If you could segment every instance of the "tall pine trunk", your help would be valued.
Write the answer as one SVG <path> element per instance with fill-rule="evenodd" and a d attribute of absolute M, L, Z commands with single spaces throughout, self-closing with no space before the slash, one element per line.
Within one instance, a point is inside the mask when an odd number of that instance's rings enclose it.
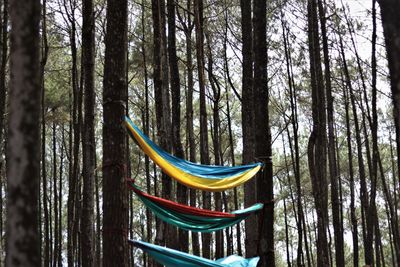
<path fill-rule="evenodd" d="M 254 73 L 254 79 L 253 83 L 255 115 L 254 121 L 258 124 L 255 130 L 255 157 L 263 161 L 265 165 L 257 177 L 257 201 L 265 204 L 260 216 L 259 226 L 258 253 L 260 259 L 258 266 L 267 267 L 275 267 L 274 238 L 274 217 L 273 184 L 272 155 L 271 132 L 269 122 L 269 95 L 267 65 L 268 64 L 266 27 L 267 7 L 265 1 L 254 1 L 253 6 L 253 27 Z"/>
<path fill-rule="evenodd" d="M 336 265 L 339 267 L 345 267 L 344 246 L 344 241 L 341 223 L 340 212 L 340 207 L 338 185 L 337 165 L 335 141 L 334 124 L 334 100 L 332 94 L 331 76 L 330 57 L 329 52 L 326 20 L 326 10 L 322 0 L 318 0 L 318 5 L 319 17 L 321 25 L 321 29 L 323 49 L 324 67 L 325 73 L 324 78 L 325 78 L 327 110 L 328 136 L 328 152 L 329 172 L 331 188 L 332 217 L 334 232 Z"/>
<path fill-rule="evenodd" d="M 184 153 L 181 141 L 180 133 L 181 125 L 181 103 L 180 82 L 177 53 L 176 48 L 176 35 L 175 14 L 176 8 L 174 0 L 167 0 L 168 22 L 168 55 L 170 75 L 171 92 L 172 102 L 172 135 L 174 155 L 180 158 L 184 158 Z M 188 252 L 189 241 L 188 238 L 188 232 L 179 228 L 178 233 L 178 247 L 180 251 Z M 177 182 L 177 199 L 179 203 L 187 204 L 187 187 Z"/>
<path fill-rule="evenodd" d="M 40 177 L 40 86 L 39 47 L 40 0 L 22 1 L 14 0 L 10 3 L 11 33 L 11 48 L 10 67 L 11 79 L 10 102 L 10 113 L 8 129 L 9 137 L 7 175 L 7 233 L 6 266 L 41 266 L 41 258 L 39 249 L 38 200 Z"/>
<path fill-rule="evenodd" d="M 187 77 L 187 84 L 186 107 L 186 132 L 187 142 L 189 146 L 188 158 L 192 162 L 196 162 L 196 147 L 194 129 L 193 122 L 194 118 L 193 103 L 194 81 L 193 74 L 192 42 L 192 33 L 194 25 L 192 21 L 192 17 L 191 12 L 192 8 L 191 1 L 187 1 L 186 12 L 187 20 L 186 24 L 183 24 L 185 34 L 186 42 L 186 55 Z M 191 232 L 192 245 L 193 255 L 200 255 L 199 234 L 195 232 Z M 190 206 L 196 207 L 196 190 L 190 188 L 189 193 L 189 200 Z"/>
<path fill-rule="evenodd" d="M 243 154 L 242 159 L 243 165 L 255 161 L 255 154 L 254 145 L 255 141 L 254 136 L 254 99 L 252 82 L 253 80 L 252 40 L 251 1 L 240 0 L 241 12 L 242 49 L 242 124 Z M 245 222 L 245 245 L 246 257 L 253 257 L 257 255 L 257 241 L 258 237 L 257 226 L 257 221 L 255 216 L 250 216 Z M 252 179 L 244 184 L 244 206 L 252 206 L 256 201 L 256 179 Z"/>
<path fill-rule="evenodd" d="M 94 25 L 95 27 L 93 1 L 91 0 L 83 0 L 83 7 L 82 46 L 82 62 L 84 86 L 84 111 L 83 146 L 83 193 L 81 226 L 82 262 L 83 267 L 94 266 L 94 226 L 94 182 L 95 156 L 95 144 L 94 139 L 95 135 L 94 122 L 94 107 L 95 103 L 94 84 L 94 44 Z"/>
<path fill-rule="evenodd" d="M 107 26 L 105 40 L 105 57 L 103 89 L 103 199 L 103 266 L 128 266 L 128 244 L 127 240 L 128 226 L 128 203 L 126 181 L 126 145 L 125 132 L 122 125 L 122 122 L 125 115 L 126 85 L 126 62 L 127 40 L 127 0 L 109 0 L 107 3 Z"/>
<path fill-rule="evenodd" d="M 319 38 L 317 6 L 316 0 L 308 0 L 308 37 L 310 61 L 312 105 L 312 110 L 313 124 L 311 133 L 308 144 L 308 159 L 314 199 L 317 216 L 317 266 L 329 266 L 329 251 L 327 234 L 328 220 L 328 187 L 326 179 L 326 148 L 327 144 L 326 139 L 326 110 L 325 91 L 322 72 L 321 61 Z"/>
<path fill-rule="evenodd" d="M 207 121 L 206 98 L 205 94 L 204 53 L 204 39 L 203 4 L 203 0 L 194 0 L 194 19 L 195 23 L 196 43 L 196 55 L 197 59 L 199 87 L 200 97 L 200 160 L 202 164 L 210 164 L 208 141 L 208 128 Z M 211 234 L 206 233 L 202 233 L 202 249 L 204 258 L 210 258 L 211 254 Z M 203 192 L 203 209 L 211 209 L 211 194 L 208 192 Z"/>
<path fill-rule="evenodd" d="M 157 133 L 160 146 L 167 152 L 171 152 L 171 134 L 170 129 L 171 125 L 169 97 L 168 80 L 168 72 L 165 29 L 165 4 L 163 0 L 152 0 L 152 6 L 153 28 L 154 35 L 153 40 L 154 43 L 153 68 L 154 90 L 156 115 Z M 156 235 L 156 243 L 162 245 L 175 246 L 174 241 L 175 236 L 169 239 L 167 235 L 171 232 L 171 226 L 166 224 L 162 221 L 158 221 Z M 162 183 L 162 189 L 161 196 L 167 199 L 171 199 L 172 195 L 172 180 L 163 172 L 161 177 Z"/>
<path fill-rule="evenodd" d="M 390 83 L 392 95 L 393 107 L 394 105 L 393 111 L 395 127 L 397 151 L 397 173 L 400 173 L 400 40 L 400 23 L 398 19 L 398 14 L 400 11 L 400 4 L 398 1 L 388 0 L 379 0 L 380 7 L 385 40 L 390 77 Z M 395 245 L 397 242 L 397 247 L 395 252 L 397 260 L 397 265 L 400 265 L 400 233 L 397 233 L 397 240 L 394 240 Z M 395 229 L 392 229 L 394 234 Z"/>

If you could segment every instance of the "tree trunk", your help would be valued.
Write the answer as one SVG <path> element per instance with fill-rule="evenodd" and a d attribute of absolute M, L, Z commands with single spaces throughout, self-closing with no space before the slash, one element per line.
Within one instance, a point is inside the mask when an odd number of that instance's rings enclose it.
<path fill-rule="evenodd" d="M 400 46 L 399 42 L 400 38 L 400 23 L 397 17 L 398 12 L 400 12 L 400 4 L 398 1 L 388 0 L 379 0 L 381 11 L 382 22 L 384 33 L 390 77 L 390 81 L 393 105 L 393 112 L 395 124 L 396 141 L 397 149 L 397 173 L 400 173 L 400 73 Z M 396 251 L 397 264 L 400 265 L 400 240 L 393 242 L 398 244 Z"/>
<path fill-rule="evenodd" d="M 354 187 L 355 187 L 354 177 L 353 164 L 353 159 L 351 137 L 351 130 L 349 110 L 349 105 L 348 96 L 346 88 L 343 89 L 344 92 L 345 110 L 346 123 L 347 145 L 348 150 L 349 174 L 350 198 L 350 213 L 351 229 L 353 241 L 353 266 L 359 266 L 359 258 L 358 237 L 358 230 L 356 213 L 355 206 L 355 191 Z"/>
<path fill-rule="evenodd" d="M 53 118 L 52 133 L 53 157 L 53 188 L 54 210 L 54 239 L 53 266 L 56 266 L 58 258 L 58 249 L 60 240 L 58 238 L 58 226 L 59 228 L 58 221 L 59 223 L 58 216 L 58 202 L 57 195 L 58 197 L 57 184 L 57 152 L 56 131 L 56 124 L 54 119 Z M 53 109 L 53 116 L 55 112 L 55 109 Z"/>
<path fill-rule="evenodd" d="M 150 118 L 149 109 L 149 86 L 147 64 L 146 48 L 145 29 L 145 4 L 144 0 L 142 0 L 141 7 L 141 26 L 142 34 L 141 47 L 141 51 L 143 63 L 144 76 L 145 96 L 145 105 L 143 125 L 144 132 L 148 137 L 150 133 L 150 127 L 149 122 Z M 150 242 L 152 241 L 152 214 L 150 210 L 146 208 L 146 233 L 147 241 Z M 151 195 L 151 187 L 150 166 L 150 162 L 149 157 L 145 154 L 145 169 L 146 181 L 147 193 Z M 152 266 L 151 258 L 147 258 L 147 266 Z"/>
<path fill-rule="evenodd" d="M 42 184 L 42 201 L 44 217 L 44 265 L 49 267 L 50 261 L 50 247 L 49 224 L 48 196 L 47 189 L 47 184 L 46 161 L 46 119 L 45 121 L 46 108 L 44 104 L 45 96 L 44 71 L 45 66 L 47 62 L 49 48 L 47 38 L 47 32 L 46 27 L 47 23 L 46 16 L 46 2 L 43 2 L 42 7 L 42 24 L 41 24 L 43 33 L 41 42 L 42 44 L 41 50 L 40 73 L 41 97 L 41 158 L 42 164 L 41 168 Z"/>
<path fill-rule="evenodd" d="M 58 191 L 59 189 L 58 198 L 58 209 L 59 213 L 58 218 L 58 238 L 59 242 L 57 254 L 57 266 L 61 267 L 62 265 L 62 254 L 63 242 L 62 234 L 63 230 L 62 223 L 62 204 L 63 206 L 62 199 L 62 195 L 63 191 L 62 189 L 63 181 L 62 176 L 63 178 L 64 162 L 64 146 L 65 140 L 64 129 L 64 125 L 62 125 L 62 132 L 60 150 L 61 148 L 60 157 L 59 176 L 59 180 Z"/>
<path fill-rule="evenodd" d="M 312 95 L 312 112 L 313 122 L 312 131 L 309 139 L 308 148 L 308 157 L 310 173 L 317 216 L 317 226 L 318 231 L 317 242 L 317 266 L 329 266 L 329 253 L 327 233 L 328 221 L 328 187 L 326 179 L 326 120 L 325 95 L 321 63 L 318 27 L 317 5 L 315 0 L 308 0 L 308 36 L 310 60 L 311 83 Z"/>
<path fill-rule="evenodd" d="M 180 158 L 184 158 L 184 152 L 182 146 L 180 135 L 181 123 L 181 110 L 180 106 L 181 104 L 180 81 L 177 55 L 176 48 L 176 39 L 175 10 L 176 8 L 174 0 L 167 0 L 168 22 L 168 58 L 169 62 L 170 78 L 172 102 L 172 135 L 174 155 Z M 180 251 L 188 252 L 189 248 L 188 231 L 180 229 L 178 231 L 178 247 Z M 177 182 L 177 198 L 178 202 L 187 205 L 187 187 Z"/>
<path fill-rule="evenodd" d="M 252 81 L 253 83 L 253 77 L 252 42 L 252 34 L 251 11 L 251 1 L 240 0 L 241 12 L 242 49 L 242 125 L 243 147 L 243 153 L 242 160 L 243 164 L 254 162 L 255 158 L 255 154 L 254 145 L 255 141 L 254 136 L 254 99 Z M 257 255 L 257 247 L 258 231 L 256 216 L 251 216 L 245 220 L 245 245 L 246 257 L 253 257 Z M 256 179 L 252 179 L 244 184 L 244 205 L 247 207 L 256 203 Z"/>
<path fill-rule="evenodd" d="M 3 11 L 1 19 L 0 32 L 0 55 L 1 60 L 0 65 L 0 154 L 3 154 L 5 150 L 5 142 L 3 142 L 4 124 L 4 116 L 6 112 L 6 90 L 7 92 L 6 83 L 6 75 L 7 55 L 8 47 L 7 40 L 8 36 L 7 32 L 8 22 L 8 0 L 3 0 Z M 4 162 L 0 160 L 0 233 L 3 233 L 3 183 L 5 183 L 5 172 L 3 166 L 5 166 Z M 0 250 L 4 251 L 3 237 L 0 237 Z M 0 266 L 2 263 L 2 259 L 0 259 Z M 40 201 L 40 193 L 38 196 Z M 39 205 L 39 212 L 40 210 L 40 203 Z"/>
<path fill-rule="evenodd" d="M 36 0 L 24 1 L 13 0 L 10 4 L 11 29 L 11 48 L 10 67 L 11 79 L 10 102 L 10 113 L 8 130 L 9 138 L 8 152 L 7 179 L 7 233 L 6 266 L 41 266 L 41 258 L 39 250 L 38 200 L 40 177 L 40 85 L 39 50 L 39 39 L 40 1 Z"/>
<path fill-rule="evenodd" d="M 382 22 L 387 53 L 388 65 L 389 67 L 393 105 L 394 105 L 393 111 L 395 123 L 397 151 L 397 163 L 398 173 L 400 173 L 400 104 L 400 64 L 399 60 L 400 56 L 400 47 L 399 43 L 400 35 L 400 29 L 399 22 L 397 15 L 400 9 L 400 4 L 398 1 L 388 0 L 379 0 L 381 11 Z M 400 256 L 398 253 L 398 262 L 400 262 Z"/>
<path fill-rule="evenodd" d="M 84 113 L 83 144 L 83 198 L 82 207 L 81 230 L 82 256 L 84 255 L 82 259 L 82 266 L 94 266 L 94 227 L 94 185 L 95 153 L 95 149 L 94 108 L 95 104 L 94 81 L 94 68 L 95 60 L 94 47 L 95 43 L 94 36 L 94 26 L 95 26 L 93 0 L 83 0 L 83 15 L 82 38 L 82 62 L 84 86 Z"/>
<path fill-rule="evenodd" d="M 335 249 L 335 255 L 336 265 L 339 267 L 345 267 L 344 248 L 344 242 L 342 228 L 340 224 L 340 207 L 338 187 L 338 183 L 337 164 L 335 146 L 334 119 L 334 110 L 333 105 L 334 100 L 332 94 L 332 92 L 330 62 L 326 22 L 326 14 L 325 7 L 321 0 L 318 0 L 318 5 L 319 17 L 321 25 L 322 42 L 323 46 L 324 64 L 325 76 L 324 74 L 326 90 L 327 110 L 328 134 L 328 153 L 329 171 L 331 186 L 332 217 L 334 231 Z"/>
<path fill-rule="evenodd" d="M 297 101 L 296 90 L 293 79 L 292 68 L 291 49 L 289 48 L 290 44 L 288 37 L 288 29 L 283 20 L 283 13 L 282 16 L 282 24 L 284 45 L 285 51 L 286 67 L 287 71 L 289 92 L 291 113 L 291 119 L 293 131 L 294 152 L 293 154 L 291 142 L 289 142 L 291 150 L 295 180 L 296 184 L 297 204 L 298 215 L 297 226 L 298 233 L 297 264 L 299 266 L 304 266 L 304 255 L 302 245 L 303 235 L 304 233 L 304 241 L 306 250 L 306 254 L 308 266 L 310 266 L 311 262 L 309 253 L 308 244 L 306 233 L 303 227 L 304 223 L 304 217 L 303 206 L 301 201 L 302 197 L 301 183 L 300 162 L 299 140 L 298 133 L 298 122 Z"/>
<path fill-rule="evenodd" d="M 165 31 L 165 4 L 163 0 L 152 0 L 152 6 L 153 28 L 154 36 L 153 40 L 154 44 L 154 59 L 153 68 L 154 88 L 155 96 L 156 116 L 157 132 L 159 144 L 165 151 L 170 152 L 171 148 L 170 139 L 171 135 L 170 130 L 171 125 L 169 101 L 168 82 L 168 73 Z M 165 245 L 166 243 L 175 245 L 172 239 L 168 239 L 167 236 L 171 231 L 171 227 L 163 222 L 159 221 L 156 234 L 156 243 L 160 245 Z M 162 173 L 162 191 L 161 196 L 167 199 L 171 199 L 172 195 L 172 180 L 164 173 Z"/>
<path fill-rule="evenodd" d="M 193 70 L 192 47 L 192 41 L 191 37 L 194 24 L 192 22 L 191 15 L 190 11 L 192 10 L 191 1 L 187 1 L 187 7 L 186 13 L 187 19 L 187 23 L 183 25 L 186 39 L 186 53 L 187 77 L 187 85 L 186 108 L 186 131 L 187 141 L 189 145 L 189 150 L 188 157 L 191 162 L 196 162 L 196 147 L 193 122 L 194 121 L 193 100 L 194 83 L 193 78 Z M 191 232 L 192 242 L 192 249 L 194 255 L 200 255 L 199 234 L 195 232 Z M 190 206 L 196 207 L 196 190 L 190 188 L 189 193 L 189 200 Z"/>
<path fill-rule="evenodd" d="M 371 188 L 369 208 L 367 212 L 367 235 L 365 253 L 366 257 L 365 260 L 366 260 L 365 264 L 369 266 L 374 266 L 373 253 L 373 245 L 374 233 L 376 233 L 374 229 L 375 225 L 375 204 L 377 181 L 378 160 L 377 159 L 378 150 L 377 135 L 377 125 L 378 127 L 376 104 L 376 96 L 377 92 L 376 87 L 376 74 L 377 76 L 376 67 L 376 7 L 376 0 L 372 0 L 372 22 L 373 26 L 372 35 L 372 57 L 371 61 L 372 81 L 372 118 L 371 131 L 373 147 L 372 159 L 371 182 Z M 376 256 L 380 256 L 377 253 Z"/>
<path fill-rule="evenodd" d="M 257 178 L 257 201 L 265 204 L 260 216 L 259 227 L 258 254 L 260 258 L 258 266 L 267 267 L 275 267 L 274 238 L 274 218 L 273 185 L 272 159 L 271 132 L 269 122 L 269 111 L 268 107 L 269 101 L 269 94 L 267 68 L 267 47 L 266 24 L 266 12 L 267 10 L 265 1 L 255 1 L 253 4 L 253 34 L 254 38 L 253 42 L 254 58 L 254 79 L 253 86 L 255 114 L 255 121 L 257 124 L 255 131 L 255 157 L 264 161 L 264 167 Z"/>
<path fill-rule="evenodd" d="M 77 241 L 78 217 L 76 213 L 76 209 L 78 197 L 78 186 L 80 163 L 79 156 L 81 128 L 80 130 L 81 120 L 81 104 L 80 91 L 78 81 L 77 58 L 76 35 L 76 26 L 74 10 L 72 6 L 73 10 L 69 18 L 70 28 L 70 40 L 72 63 L 71 69 L 72 91 L 73 98 L 72 113 L 73 136 L 72 153 L 72 171 L 69 179 L 68 206 L 68 251 L 67 256 L 68 266 L 73 266 L 75 261 L 77 259 L 75 253 L 77 246 Z M 76 2 L 73 0 L 71 5 L 76 6 Z"/>
<path fill-rule="evenodd" d="M 210 164 L 208 141 L 208 127 L 207 122 L 206 99 L 205 93 L 204 56 L 204 40 L 203 17 L 203 0 L 194 0 L 194 16 L 196 39 L 196 53 L 198 69 L 199 90 L 200 94 L 200 160 L 202 164 Z M 202 236 L 202 248 L 203 254 L 201 255 L 205 258 L 210 258 L 211 254 L 211 234 L 203 233 Z M 203 209 L 211 209 L 211 194 L 208 192 L 203 192 Z"/>
<path fill-rule="evenodd" d="M 122 122 L 125 114 L 126 84 L 126 61 L 127 39 L 127 0 L 109 0 L 107 3 L 107 30 L 105 38 L 105 62 L 103 87 L 103 118 L 104 122 L 103 127 L 103 266 L 128 266 L 128 244 L 127 240 L 128 226 L 128 205 L 126 181 L 126 160 L 125 149 L 126 143 L 125 136 L 125 132 L 122 126 Z"/>

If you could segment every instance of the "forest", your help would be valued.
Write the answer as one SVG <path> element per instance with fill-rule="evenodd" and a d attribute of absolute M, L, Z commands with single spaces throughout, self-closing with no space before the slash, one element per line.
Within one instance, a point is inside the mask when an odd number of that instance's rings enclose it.
<path fill-rule="evenodd" d="M 64 266 L 223 267 L 400 266 L 400 19 L 400 0 L 299 0 L 0 0 L 0 266 Z"/>

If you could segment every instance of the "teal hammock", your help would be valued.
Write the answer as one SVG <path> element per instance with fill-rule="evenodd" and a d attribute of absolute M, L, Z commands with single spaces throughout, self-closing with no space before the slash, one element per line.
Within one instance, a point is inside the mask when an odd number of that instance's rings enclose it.
<path fill-rule="evenodd" d="M 145 252 L 149 254 L 154 260 L 163 265 L 167 267 L 234 267 L 256 267 L 259 260 L 259 257 L 252 258 L 248 259 L 235 255 L 230 256 L 214 261 L 186 253 L 178 251 L 164 247 L 152 244 L 141 241 L 129 240 L 132 245 L 141 249 Z"/>
<path fill-rule="evenodd" d="M 128 182 L 129 188 L 134 191 L 141 201 L 158 217 L 164 221 L 185 230 L 206 233 L 224 229 L 227 227 L 234 225 L 245 219 L 252 214 L 263 208 L 263 204 L 258 203 L 245 209 L 234 211 L 230 213 L 215 211 L 201 209 L 184 205 L 161 198 L 149 195 L 139 189 L 132 180 Z"/>

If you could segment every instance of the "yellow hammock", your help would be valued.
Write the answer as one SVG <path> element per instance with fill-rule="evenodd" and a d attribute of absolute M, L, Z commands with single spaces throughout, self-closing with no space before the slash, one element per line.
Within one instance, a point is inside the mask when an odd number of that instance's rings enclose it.
<path fill-rule="evenodd" d="M 168 176 L 189 187 L 202 190 L 218 192 L 235 187 L 242 184 L 253 177 L 262 167 L 262 163 L 256 163 L 247 165 L 228 167 L 224 166 L 204 165 L 194 163 L 176 157 L 166 152 L 154 143 L 127 117 L 125 117 L 124 123 L 130 134 L 138 143 L 141 148 Z"/>

